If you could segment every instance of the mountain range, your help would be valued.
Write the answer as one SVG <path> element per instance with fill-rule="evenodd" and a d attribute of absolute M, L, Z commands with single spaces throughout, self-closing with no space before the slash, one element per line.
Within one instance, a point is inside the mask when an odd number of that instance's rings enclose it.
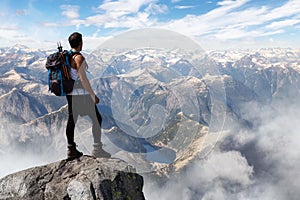
<path fill-rule="evenodd" d="M 103 139 L 106 149 L 112 154 L 130 163 L 140 171 L 155 171 L 159 173 L 169 174 L 184 169 L 192 160 L 208 154 L 221 137 L 223 132 L 229 129 L 235 129 L 230 124 L 234 123 L 238 124 L 239 128 L 254 129 L 258 127 L 260 123 L 255 116 L 249 116 L 247 112 L 252 109 L 270 108 L 275 115 L 282 111 L 281 103 L 286 100 L 297 102 L 300 96 L 300 49 L 279 48 L 217 51 L 209 51 L 202 55 L 197 56 L 198 52 L 183 52 L 177 49 L 167 50 L 161 49 L 143 48 L 114 53 L 114 49 L 99 49 L 93 52 L 83 52 L 89 65 L 88 74 L 92 85 L 100 99 L 98 106 L 103 117 Z M 44 162 L 49 162 L 59 159 L 64 158 L 66 151 L 65 129 L 67 116 L 66 98 L 55 96 L 48 91 L 47 78 L 47 71 L 45 65 L 46 57 L 55 50 L 38 50 L 19 45 L 0 49 L 0 122 L 0 157 L 8 157 L 11 152 L 18 154 L 26 153 L 36 155 Z M 85 154 L 90 154 L 92 144 L 91 125 L 88 118 L 81 117 L 76 128 L 76 141 Z M 8 174 L 10 170 L 4 170 L 0 175 Z"/>

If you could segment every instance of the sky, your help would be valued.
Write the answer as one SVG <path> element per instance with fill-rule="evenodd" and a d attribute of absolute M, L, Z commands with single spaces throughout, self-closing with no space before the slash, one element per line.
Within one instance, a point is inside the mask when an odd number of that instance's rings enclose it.
<path fill-rule="evenodd" d="M 60 41 L 64 44 L 71 33 L 77 31 L 83 34 L 86 49 L 95 49 L 104 41 L 128 31 L 146 28 L 156 28 L 170 30 L 189 37 L 195 41 L 204 49 L 240 49 L 274 47 L 284 47 L 299 48 L 300 40 L 300 0 L 271 0 L 267 1 L 257 0 L 161 0 L 89 0 L 82 1 L 78 0 L 0 0 L 0 47 L 10 46 L 16 44 L 21 44 L 29 47 L 40 48 L 50 48 Z"/>

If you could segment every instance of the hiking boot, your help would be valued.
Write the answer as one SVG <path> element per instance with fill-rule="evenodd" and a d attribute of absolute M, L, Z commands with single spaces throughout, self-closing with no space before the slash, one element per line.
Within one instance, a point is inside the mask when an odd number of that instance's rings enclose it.
<path fill-rule="evenodd" d="M 109 158 L 112 156 L 109 153 L 104 150 L 103 151 L 102 144 L 103 143 L 96 143 L 92 146 L 94 147 L 92 152 L 92 156 L 93 156 L 97 158 Z"/>
<path fill-rule="evenodd" d="M 70 144 L 68 145 L 67 158 L 68 160 L 72 160 L 80 157 L 84 154 L 76 149 L 76 144 L 74 143 L 75 144 Z"/>

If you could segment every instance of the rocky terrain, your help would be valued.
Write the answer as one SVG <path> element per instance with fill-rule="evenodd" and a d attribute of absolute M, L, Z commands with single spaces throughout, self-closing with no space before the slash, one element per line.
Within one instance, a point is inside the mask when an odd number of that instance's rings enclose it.
<path fill-rule="evenodd" d="M 143 193 L 143 177 L 135 173 L 135 169 L 118 159 L 108 159 L 96 158 L 85 156 L 83 156 L 78 159 L 71 161 L 62 160 L 46 165 L 32 168 L 25 170 L 6 176 L 0 180 L 0 199 L 25 199 L 23 200 L 40 199 L 50 200 L 55 199 L 99 199 L 104 200 L 127 199 L 132 199 L 141 200 L 145 199 Z"/>
<path fill-rule="evenodd" d="M 220 133 L 229 128 L 228 124 L 234 122 L 239 124 L 246 129 L 256 129 L 260 123 L 255 116 L 248 116 L 249 105 L 253 110 L 268 107 L 275 113 L 282 112 L 281 102 L 285 100 L 296 100 L 299 96 L 300 86 L 299 61 L 300 49 L 274 49 L 218 51 L 207 52 L 205 57 L 197 52 L 181 52 L 177 50 L 141 49 L 126 51 L 122 54 L 115 55 L 112 50 L 106 49 L 84 54 L 89 64 L 88 74 L 97 93 L 102 99 L 98 106 L 103 116 L 103 140 L 106 145 L 106 149 L 116 157 L 127 161 L 141 171 L 154 171 L 162 169 L 168 172 L 181 170 L 191 161 L 197 158 L 201 152 L 208 152 L 213 144 L 219 140 Z M 64 97 L 57 97 L 49 93 L 47 89 L 47 73 L 44 67 L 45 58 L 51 51 L 42 51 L 18 45 L 1 49 L 0 62 L 1 75 L 0 80 L 0 100 L 1 104 L 0 117 L 0 133 L 1 139 L 0 156 L 5 157 L 9 152 L 17 153 L 26 152 L 31 155 L 37 156 L 42 163 L 52 162 L 65 156 L 65 144 L 66 102 Z M 88 155 L 90 151 L 91 145 L 90 123 L 88 119 L 80 118 L 76 134 L 76 139 L 80 148 Z M 157 158 L 167 153 L 163 161 Z M 2 176 L 8 173 L 3 171 Z M 164 153 L 159 153 L 158 148 Z"/>

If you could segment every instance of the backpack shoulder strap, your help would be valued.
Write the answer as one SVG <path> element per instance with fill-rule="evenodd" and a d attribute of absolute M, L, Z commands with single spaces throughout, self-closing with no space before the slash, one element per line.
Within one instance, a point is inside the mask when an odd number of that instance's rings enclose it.
<path fill-rule="evenodd" d="M 71 67 L 71 60 L 74 60 L 77 55 L 83 55 L 79 52 L 73 52 L 71 49 L 69 52 L 70 57 L 69 55 L 69 62 Z"/>
<path fill-rule="evenodd" d="M 82 55 L 81 54 L 80 52 L 74 52 L 71 50 L 70 49 L 69 54 L 70 54 L 72 58 L 74 58 L 78 55 Z"/>

